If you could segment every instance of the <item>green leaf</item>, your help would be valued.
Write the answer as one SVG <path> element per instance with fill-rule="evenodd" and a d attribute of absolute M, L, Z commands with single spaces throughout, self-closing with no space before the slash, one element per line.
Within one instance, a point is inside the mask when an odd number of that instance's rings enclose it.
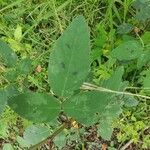
<path fill-rule="evenodd" d="M 26 75 L 31 71 L 32 67 L 32 60 L 29 58 L 26 58 L 22 59 L 19 63 L 18 68 L 17 66 L 18 74 L 22 74 Z"/>
<path fill-rule="evenodd" d="M 145 74 L 145 77 L 143 79 L 143 87 L 146 88 L 150 88 L 150 70 L 147 70 Z"/>
<path fill-rule="evenodd" d="M 55 145 L 56 146 L 60 149 L 61 149 L 65 146 L 66 142 L 66 134 L 63 132 L 59 133 L 61 134 L 57 134 L 59 135 L 55 137 L 53 141 Z"/>
<path fill-rule="evenodd" d="M 59 113 L 60 109 L 60 105 L 56 98 L 55 98 L 52 96 L 47 94 L 37 93 L 24 93 L 11 98 L 8 101 L 8 105 L 17 113 L 23 117 L 30 120 L 34 122 L 48 122 L 56 118 Z"/>
<path fill-rule="evenodd" d="M 137 106 L 138 105 L 138 101 L 132 96 L 125 96 L 124 100 L 124 104 L 126 107 L 130 107 Z"/>
<path fill-rule="evenodd" d="M 64 111 L 70 116 L 76 119 L 81 123 L 88 125 L 92 123 L 93 123 L 92 117 L 93 118 L 95 113 L 97 112 L 95 111 L 99 111 L 99 105 L 100 101 L 99 103 L 100 98 L 105 99 L 105 97 L 106 97 L 104 93 L 103 92 L 101 96 L 99 93 L 100 92 L 85 92 L 81 93 L 77 95 L 72 97 L 64 102 L 63 107 L 64 105 Z"/>
<path fill-rule="evenodd" d="M 125 24 L 121 24 L 117 29 L 117 32 L 120 34 L 126 34 L 132 31 L 133 29 L 133 25 L 127 23 L 123 23 Z"/>
<path fill-rule="evenodd" d="M 111 54 L 112 56 L 113 57 L 121 61 L 124 60 L 130 60 L 137 59 L 142 54 L 143 48 L 141 44 L 137 41 L 128 41 L 123 43 L 113 50 Z"/>
<path fill-rule="evenodd" d="M 5 89 L 7 96 L 7 100 L 12 97 L 20 94 L 20 93 L 17 86 L 15 85 L 10 85 L 5 88 Z"/>
<path fill-rule="evenodd" d="M 111 136 L 113 132 L 113 128 L 111 126 L 111 122 L 108 122 L 105 121 L 101 122 L 101 123 L 98 129 L 98 132 L 102 138 L 106 140 L 110 140 Z"/>
<path fill-rule="evenodd" d="M 101 126 L 101 133 L 103 133 L 113 130 L 111 126 L 112 121 L 118 117 L 122 111 L 121 106 L 123 105 L 122 96 L 123 95 L 119 95 L 105 92 L 93 91 L 89 91 L 87 92 L 83 92 L 76 95 L 65 101 L 63 105 L 65 113 L 74 118 L 79 122 L 86 125 L 91 125 L 99 120 L 100 120 L 100 126 L 104 121 L 107 125 L 107 127 L 106 129 L 104 124 L 104 126 Z M 103 87 L 119 91 L 124 89 L 127 84 L 125 83 L 127 82 L 122 82 L 122 76 L 124 71 L 122 67 L 121 67 L 117 69 L 111 77 L 111 78 L 107 80 L 102 83 Z M 102 135 L 104 139 L 105 138 L 110 138 L 110 136 L 111 132 L 109 132 L 108 135 Z"/>
<path fill-rule="evenodd" d="M 149 44 L 150 42 L 150 31 L 146 31 L 141 37 L 144 43 L 145 44 Z"/>
<path fill-rule="evenodd" d="M 150 50 L 148 49 L 144 51 L 143 52 L 139 57 L 137 61 L 137 68 L 139 69 L 145 65 L 150 61 L 150 56 L 149 58 L 150 54 Z"/>
<path fill-rule="evenodd" d="M 108 147 L 108 150 L 118 150 L 116 148 L 112 147 Z"/>
<path fill-rule="evenodd" d="M 92 125 L 93 123 L 98 121 L 97 118 L 101 118 L 101 122 L 105 121 L 103 120 L 108 120 L 110 123 L 113 119 L 117 118 L 122 111 L 120 107 L 121 106 L 121 102 L 114 96 L 114 94 L 98 92 L 99 91 L 91 91 L 87 92 L 81 93 L 71 98 L 64 102 L 64 111 L 70 116 L 74 118 L 79 122 L 86 125 Z M 100 114 L 97 117 L 96 113 Z"/>
<path fill-rule="evenodd" d="M 5 78 L 10 82 L 13 82 L 17 80 L 19 76 L 23 75 L 27 75 L 31 72 L 32 68 L 32 60 L 28 58 L 24 58 L 26 59 L 21 59 L 23 60 L 19 61 L 15 68 L 11 69 L 10 69 L 6 72 L 4 74 Z"/>
<path fill-rule="evenodd" d="M 5 90 L 4 89 L 0 89 L 0 117 L 5 108 L 7 101 L 7 95 Z"/>
<path fill-rule="evenodd" d="M 20 42 L 22 38 L 22 27 L 19 25 L 18 24 L 16 30 L 15 28 L 14 36 L 16 41 Z"/>
<path fill-rule="evenodd" d="M 0 40 L 0 56 L 1 56 L 8 67 L 12 67 L 16 65 L 17 61 L 17 56 L 13 50 L 4 42 Z"/>
<path fill-rule="evenodd" d="M 2 150 L 14 150 L 13 146 L 9 143 L 8 143 L 4 144 L 4 145 Z"/>
<path fill-rule="evenodd" d="M 108 38 L 107 32 L 105 30 L 104 25 L 99 24 L 97 27 L 98 33 L 97 38 L 95 40 L 95 44 L 94 42 L 95 46 L 96 46 L 100 48 L 102 48 L 106 42 Z"/>
<path fill-rule="evenodd" d="M 15 86 L 11 85 L 7 86 L 6 88 L 2 89 L 0 89 L 0 116 L 2 114 L 4 110 L 7 103 L 7 100 L 11 97 L 19 94 L 19 92 Z"/>
<path fill-rule="evenodd" d="M 90 45 L 89 30 L 86 22 L 83 16 L 78 16 L 78 17 L 74 19 L 70 25 L 63 34 L 56 42 L 54 46 L 54 50 L 52 52 L 50 56 L 48 72 L 49 80 L 52 89 L 56 95 L 63 97 L 69 97 L 73 92 L 79 88 L 84 81 L 88 74 L 90 69 L 90 55 L 89 57 L 90 49 Z"/>
<path fill-rule="evenodd" d="M 9 133 L 8 129 L 9 127 L 8 123 L 1 120 L 0 123 L 0 138 L 3 139 L 7 139 L 9 137 Z"/>
<path fill-rule="evenodd" d="M 116 90 L 117 91 L 121 89 L 121 87 L 123 87 L 122 81 L 122 77 L 124 72 L 124 68 L 122 67 L 118 67 L 111 77 L 109 79 L 105 80 L 101 83 L 101 86 L 109 89 Z M 125 84 L 124 84 L 125 86 L 127 85 Z"/>
<path fill-rule="evenodd" d="M 16 140 L 22 148 L 29 148 L 30 147 L 30 143 L 23 138 L 24 137 L 17 136 Z"/>
<path fill-rule="evenodd" d="M 39 125 L 32 125 L 28 127 L 27 128 L 25 131 L 23 135 L 23 138 L 19 137 L 18 136 L 18 140 L 17 140 L 20 145 L 20 146 L 25 147 L 30 147 L 37 144 L 48 137 L 52 132 L 53 131 L 49 128 L 45 126 Z"/>
<path fill-rule="evenodd" d="M 137 12 L 135 18 L 139 20 L 139 21 L 143 21 L 143 22 L 150 18 L 150 12 L 149 14 L 150 10 L 150 1 L 148 0 L 136 0 L 133 4 L 133 8 L 134 6 L 137 10 Z"/>
<path fill-rule="evenodd" d="M 19 76 L 18 71 L 16 68 L 12 68 L 14 69 L 11 69 L 4 73 L 5 78 L 10 82 L 13 82 L 13 84 L 15 80 L 16 81 L 18 77 Z"/>

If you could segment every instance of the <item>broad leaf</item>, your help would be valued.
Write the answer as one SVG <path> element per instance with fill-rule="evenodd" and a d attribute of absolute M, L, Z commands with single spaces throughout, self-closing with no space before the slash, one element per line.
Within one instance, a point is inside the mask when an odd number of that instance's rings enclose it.
<path fill-rule="evenodd" d="M 106 122 L 104 121 L 102 122 L 101 122 L 100 126 L 99 124 L 98 132 L 101 136 L 102 138 L 106 140 L 110 140 L 111 136 L 113 132 L 113 128 L 111 128 L 111 122 L 107 122 L 106 120 Z"/>
<path fill-rule="evenodd" d="M 49 79 L 50 85 L 55 94 L 62 97 L 67 97 L 74 93 L 73 92 L 73 91 L 78 89 L 80 86 L 84 81 L 89 71 L 90 63 L 89 53 L 90 51 L 90 43 L 89 32 L 87 24 L 82 16 L 78 16 L 78 17 L 74 19 L 70 25 L 63 34 L 56 42 L 54 46 L 54 48 L 50 56 L 48 72 Z"/>
<path fill-rule="evenodd" d="M 12 67 L 16 64 L 17 60 L 17 56 L 11 48 L 4 42 L 0 40 L 0 58 L 1 56 L 7 66 L 10 67 Z"/>
<path fill-rule="evenodd" d="M 20 146 L 25 147 L 30 147 L 40 142 L 45 139 L 52 133 L 51 129 L 45 126 L 39 125 L 32 125 L 28 127 L 27 128 L 23 134 L 23 138 L 19 137 L 18 136 L 17 140 L 20 145 Z"/>
<path fill-rule="evenodd" d="M 131 24 L 125 23 L 123 24 L 122 24 L 117 28 L 117 32 L 120 34 L 126 34 L 132 31 L 133 30 L 133 26 Z"/>
<path fill-rule="evenodd" d="M 13 146 L 9 143 L 7 143 L 3 145 L 3 149 L 1 150 L 14 150 Z"/>
<path fill-rule="evenodd" d="M 28 58 L 25 58 L 20 61 L 18 63 L 15 68 L 11 69 L 10 69 L 6 72 L 4 74 L 5 78 L 10 82 L 13 82 L 17 80 L 19 76 L 23 75 L 27 75 L 32 69 L 32 60 Z"/>
<path fill-rule="evenodd" d="M 7 94 L 5 90 L 4 89 L 0 89 L 0 115 L 1 115 L 5 108 L 7 101 Z"/>
<path fill-rule="evenodd" d="M 148 0 L 136 0 L 133 4 L 133 8 L 134 6 L 137 10 L 136 17 L 135 15 L 136 19 L 138 19 L 140 21 L 145 21 L 150 18 L 150 12 L 149 14 L 150 10 L 150 1 Z"/>
<path fill-rule="evenodd" d="M 144 43 L 145 44 L 149 44 L 150 42 L 150 31 L 146 31 L 141 37 Z"/>
<path fill-rule="evenodd" d="M 101 125 L 101 132 L 104 133 L 108 131 L 112 131 L 112 129 L 111 124 L 113 120 L 117 118 L 122 111 L 121 107 L 123 103 L 121 100 L 122 95 L 118 95 L 110 93 L 95 91 L 89 91 L 87 92 L 83 92 L 77 95 L 72 97 L 66 101 L 64 103 L 64 111 L 70 116 L 76 119 L 81 123 L 85 124 L 86 125 L 90 125 L 99 120 L 100 124 L 100 126 L 102 122 L 105 122 L 107 124 L 107 128 L 103 128 Z M 123 68 L 121 67 L 116 70 L 110 79 L 102 83 L 105 88 L 108 88 L 114 90 L 123 90 L 123 89 L 126 85 L 126 83 L 122 83 Z M 110 138 L 110 133 L 107 135 L 101 135 L 102 137 L 106 139 Z"/>
<path fill-rule="evenodd" d="M 37 93 L 24 93 L 14 97 L 13 96 L 10 100 L 9 98 L 8 104 L 14 111 L 23 117 L 30 120 L 34 122 L 48 122 L 56 118 L 59 113 L 60 109 L 60 105 L 56 98 L 55 98 L 52 96 L 47 94 Z"/>
<path fill-rule="evenodd" d="M 11 69 L 7 70 L 8 71 L 4 73 L 5 78 L 10 82 L 13 82 L 13 84 L 15 80 L 16 81 L 19 75 L 18 72 L 19 71 L 15 68 Z"/>
<path fill-rule="evenodd" d="M 11 97 L 19 94 L 19 92 L 15 86 L 11 85 L 9 86 L 5 87 L 7 88 L 1 89 L 0 90 L 0 116 L 2 114 L 4 110 L 7 103 L 7 100 Z"/>
<path fill-rule="evenodd" d="M 31 71 L 32 67 L 32 60 L 29 58 L 25 58 L 23 59 L 19 62 L 19 63 L 17 67 L 18 73 L 19 75 L 24 74 L 22 75 L 26 75 Z"/>
<path fill-rule="evenodd" d="M 65 145 L 67 140 L 66 135 L 64 132 L 59 133 L 56 137 L 55 137 L 53 141 L 55 145 L 56 146 L 60 149 L 62 149 Z"/>
<path fill-rule="evenodd" d="M 150 62 L 150 56 L 149 58 L 150 54 L 150 51 L 147 47 L 147 50 L 144 50 L 142 54 L 140 56 L 137 61 L 137 67 L 138 69 L 142 67 L 148 63 Z"/>
<path fill-rule="evenodd" d="M 132 60 L 137 58 L 140 57 L 140 56 L 142 53 L 143 48 L 141 44 L 137 41 L 131 40 L 133 41 L 128 41 L 123 43 L 113 50 L 111 54 L 112 56 L 112 57 L 116 58 L 121 61 L 124 60 Z"/>
<path fill-rule="evenodd" d="M 132 96 L 125 96 L 124 100 L 124 104 L 126 107 L 130 107 L 137 106 L 138 105 L 138 101 Z"/>
<path fill-rule="evenodd" d="M 12 97 L 20 94 L 20 91 L 19 91 L 17 86 L 15 85 L 10 85 L 5 88 L 5 89 L 7 96 L 7 100 Z"/>

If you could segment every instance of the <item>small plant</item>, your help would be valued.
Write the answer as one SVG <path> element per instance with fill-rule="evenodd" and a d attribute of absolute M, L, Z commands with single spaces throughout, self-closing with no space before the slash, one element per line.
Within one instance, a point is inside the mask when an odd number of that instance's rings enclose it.
<path fill-rule="evenodd" d="M 0 102 L 0 111 L 1 113 L 6 104 L 22 117 L 32 121 L 36 123 L 45 123 L 53 121 L 58 117 L 62 115 L 65 119 L 62 124 L 58 130 L 48 137 L 48 139 L 53 139 L 59 133 L 64 129 L 72 126 L 73 119 L 79 125 L 86 126 L 90 126 L 94 124 L 98 124 L 98 130 L 99 134 L 103 139 L 108 140 L 110 139 L 113 131 L 112 122 L 121 114 L 122 110 L 122 106 L 130 99 L 130 103 L 132 106 L 132 96 L 137 96 L 123 91 L 129 83 L 122 81 L 122 77 L 125 69 L 121 66 L 117 68 L 112 74 L 110 78 L 106 80 L 102 80 L 99 84 L 101 87 L 86 82 L 88 78 L 88 75 L 90 71 L 90 38 L 89 29 L 87 24 L 83 16 L 77 16 L 72 22 L 60 38 L 56 42 L 54 46 L 53 50 L 50 55 L 48 71 L 48 75 L 50 87 L 52 92 L 47 93 L 43 93 L 33 92 L 26 90 L 22 90 L 26 92 L 16 93 L 15 95 L 11 94 L 5 89 L 1 89 L 0 94 L 1 99 Z M 17 62 L 17 56 L 5 43 L 1 41 L 0 44 L 0 51 L 4 60 L 6 66 L 9 67 L 15 66 Z M 27 74 L 30 70 L 30 60 L 25 60 L 21 64 L 19 68 L 15 70 L 17 77 L 19 73 Z M 122 60 L 125 56 L 130 59 L 139 57 L 135 55 L 133 50 L 133 56 L 127 53 L 124 57 L 120 54 L 120 50 L 121 46 L 113 51 L 112 55 Z M 35 149 L 45 143 L 47 139 L 35 145 L 31 145 L 31 149 Z M 134 41 L 131 45 L 135 46 L 136 42 Z M 140 48 L 139 52 L 140 54 L 141 50 Z M 133 100 L 135 104 L 135 99 L 133 99 Z"/>

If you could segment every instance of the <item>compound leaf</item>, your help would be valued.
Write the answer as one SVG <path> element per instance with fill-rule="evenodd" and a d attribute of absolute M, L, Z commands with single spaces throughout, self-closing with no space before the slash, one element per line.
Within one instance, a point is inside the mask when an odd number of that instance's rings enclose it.
<path fill-rule="evenodd" d="M 87 24 L 83 16 L 78 16 L 78 17 L 74 19 L 70 25 L 63 34 L 56 42 L 54 46 L 54 50 L 52 52 L 50 56 L 48 72 L 49 80 L 52 89 L 56 95 L 63 97 L 68 97 L 72 94 L 73 94 L 74 90 L 77 90 L 84 81 L 89 71 L 90 67 L 90 58 L 89 54 L 90 50 L 90 43 L 89 32 Z"/>
<path fill-rule="evenodd" d="M 5 63 L 8 67 L 13 67 L 17 62 L 17 56 L 13 50 L 4 42 L 0 40 L 0 57 L 2 57 Z"/>
<path fill-rule="evenodd" d="M 56 118 L 59 113 L 60 109 L 60 106 L 58 101 L 57 100 L 57 99 L 50 95 L 41 93 L 25 93 L 13 97 L 8 100 L 8 105 L 17 113 L 21 116 L 34 122 L 48 122 Z"/>

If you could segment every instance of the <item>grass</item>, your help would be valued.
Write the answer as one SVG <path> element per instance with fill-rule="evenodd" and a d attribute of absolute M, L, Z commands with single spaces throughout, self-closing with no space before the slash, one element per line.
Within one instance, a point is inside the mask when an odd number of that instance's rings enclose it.
<path fill-rule="evenodd" d="M 134 19 L 135 9 L 131 5 L 134 0 L 123 0 L 125 1 L 117 0 L 116 1 L 110 0 L 39 0 L 35 1 L 27 0 L 0 0 L 0 38 L 4 40 L 9 43 L 12 48 L 16 51 L 20 59 L 27 57 L 27 56 L 34 60 L 33 64 L 35 72 L 28 76 L 28 88 L 34 90 L 41 91 L 39 92 L 45 91 L 49 92 L 50 90 L 47 83 L 47 68 L 49 56 L 53 46 L 53 44 L 74 17 L 81 14 L 85 17 L 89 25 L 91 30 L 91 34 L 92 50 L 95 51 L 95 39 L 99 36 L 98 30 L 99 30 L 98 26 L 103 26 L 106 32 L 107 39 L 103 47 L 103 50 L 108 52 L 105 59 L 100 61 L 105 65 L 106 60 L 104 60 L 109 58 L 109 51 L 115 47 L 121 38 L 122 37 L 116 36 L 116 29 L 124 23 L 132 23 L 133 25 L 138 27 L 145 31 L 147 30 L 147 24 L 142 24 L 138 22 Z M 120 127 L 119 138 L 118 138 L 121 142 L 120 146 L 121 146 L 128 141 L 130 141 L 130 138 L 136 140 L 141 138 L 139 137 L 135 137 L 134 134 L 137 130 L 135 129 L 133 129 L 137 120 L 143 121 L 142 127 L 138 129 L 139 132 L 142 132 L 142 141 L 146 146 L 142 148 L 145 149 L 147 145 L 144 143 L 148 143 L 147 136 L 143 134 L 145 126 L 147 126 L 148 112 L 148 107 L 146 102 L 139 98 L 140 103 L 140 107 L 138 110 L 125 108 L 124 113 L 122 117 L 118 122 L 117 127 L 121 126 Z M 7 124 L 11 124 L 8 128 L 12 126 L 16 125 L 16 121 L 18 116 L 8 109 L 7 109 L 0 121 L 0 123 L 6 122 Z M 14 36 L 14 33 L 18 25 L 20 26 L 22 30 L 21 41 L 17 41 Z M 125 132 L 123 124 L 134 126 L 132 129 L 127 128 L 127 133 L 134 132 L 129 138 Z M 1 76 L 0 77 L 1 82 L 0 86 L 3 87 L 10 84 Z M 146 117 L 142 119 L 138 114 L 139 110 Z M 108 67 L 109 71 L 107 72 L 104 67 L 105 72 L 109 74 L 114 66 Z M 40 64 L 42 71 L 38 73 L 36 69 Z M 138 148 L 141 147 L 141 143 L 135 142 Z M 93 65 L 92 68 L 93 70 L 99 67 Z M 24 120 L 25 124 L 24 126 L 27 126 L 28 122 Z M 20 84 L 22 84 L 22 79 L 19 79 Z M 133 116 L 136 116 L 136 120 L 133 119 Z M 127 76 L 127 78 L 132 78 L 131 76 Z M 135 36 L 135 32 L 131 34 Z M 132 83 L 136 85 L 135 81 Z M 143 112 L 141 108 L 145 109 Z M 126 122 L 123 120 L 129 120 Z M 0 130 L 0 136 L 1 134 L 1 128 Z M 127 113 L 130 112 L 130 115 Z M 11 141 L 7 139 L 9 142 Z"/>

